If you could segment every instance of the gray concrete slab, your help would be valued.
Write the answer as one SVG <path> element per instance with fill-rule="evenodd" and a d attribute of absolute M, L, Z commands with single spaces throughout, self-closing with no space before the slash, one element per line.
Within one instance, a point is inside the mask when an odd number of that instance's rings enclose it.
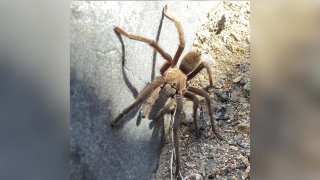
<path fill-rule="evenodd" d="M 160 122 L 154 122 L 148 118 L 142 119 L 138 117 L 139 106 L 124 118 L 120 128 L 111 129 L 110 122 L 119 112 L 132 103 L 140 90 L 155 76 L 159 75 L 159 69 L 164 60 L 147 45 L 124 37 L 120 39 L 113 30 L 113 25 L 117 25 L 128 31 L 155 39 L 159 36 L 159 45 L 173 56 L 177 48 L 178 42 L 178 35 L 174 25 L 168 19 L 164 18 L 161 24 L 163 6 L 168 3 L 168 11 L 180 20 L 184 29 L 186 40 L 186 50 L 190 49 L 197 29 L 209 10 L 216 6 L 219 2 L 79 2 L 72 1 L 71 6 L 70 22 L 71 64 L 71 83 L 71 120 L 70 124 L 71 148 L 71 158 L 70 162 L 71 174 L 71 179 L 152 179 L 157 167 L 158 159 L 163 142 L 163 127 Z"/>

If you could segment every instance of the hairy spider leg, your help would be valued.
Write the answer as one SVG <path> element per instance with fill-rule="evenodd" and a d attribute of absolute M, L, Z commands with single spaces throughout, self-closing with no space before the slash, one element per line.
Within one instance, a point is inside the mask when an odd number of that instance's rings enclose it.
<path fill-rule="evenodd" d="M 197 112 L 200 102 L 198 98 L 197 99 L 196 95 L 190 92 L 186 91 L 184 94 L 184 98 L 185 97 L 191 100 L 192 102 L 193 100 L 193 115 L 194 123 L 196 131 L 196 137 L 199 138 L 200 136 L 198 124 L 197 119 L 198 119 L 197 116 Z"/>
<path fill-rule="evenodd" d="M 161 87 L 157 87 L 152 93 L 149 97 L 144 103 L 140 111 L 141 117 L 144 118 L 148 116 L 151 111 L 152 107 L 156 100 L 159 96 L 159 93 L 161 89 Z"/>
<path fill-rule="evenodd" d="M 213 73 L 208 63 L 209 62 L 202 61 L 197 67 L 197 68 L 193 70 L 189 75 L 188 73 L 187 80 L 191 80 L 194 77 L 204 68 L 206 68 L 207 74 L 208 72 L 209 82 L 211 87 L 214 87 L 215 83 L 214 82 Z"/>
<path fill-rule="evenodd" d="M 112 127 L 113 126 L 117 125 L 120 119 L 132 109 L 136 106 L 142 102 L 148 97 L 151 95 L 154 90 L 165 82 L 164 78 L 162 77 L 157 77 L 153 79 L 151 83 L 146 86 L 139 94 L 135 102 L 133 103 L 121 112 L 111 123 Z"/>
<path fill-rule="evenodd" d="M 177 94 L 176 97 L 177 106 L 176 109 L 174 117 L 173 128 L 173 136 L 175 152 L 176 168 L 175 174 L 178 178 L 180 174 L 180 161 L 179 144 L 179 126 L 180 122 L 181 114 L 183 103 L 183 98 L 181 94 Z"/>
<path fill-rule="evenodd" d="M 119 27 L 115 26 L 114 29 L 116 32 L 124 36 L 129 38 L 130 39 L 139 41 L 144 42 L 148 44 L 152 47 L 158 52 L 159 52 L 162 57 L 167 61 L 163 66 L 160 71 L 162 75 L 165 71 L 167 66 L 172 63 L 172 57 L 160 47 L 156 41 L 151 39 L 146 38 L 140 35 L 132 34 L 134 33 L 129 33 Z"/>
<path fill-rule="evenodd" d="M 171 65 L 171 67 L 177 66 L 176 65 L 185 47 L 185 39 L 183 29 L 180 22 L 175 18 L 167 13 L 167 5 L 165 5 L 163 9 L 163 12 L 165 16 L 166 17 L 170 20 L 174 22 L 174 26 L 175 25 L 179 35 L 179 45 L 172 62 Z"/>
<path fill-rule="evenodd" d="M 213 116 L 214 113 L 213 112 L 211 106 L 211 100 L 209 94 L 205 91 L 201 89 L 190 86 L 187 89 L 187 90 L 196 94 L 205 98 L 205 101 L 206 99 L 208 109 L 211 122 L 212 129 L 215 135 L 221 140 L 225 139 L 221 136 L 221 134 L 216 130 L 215 126 L 215 122 Z"/>

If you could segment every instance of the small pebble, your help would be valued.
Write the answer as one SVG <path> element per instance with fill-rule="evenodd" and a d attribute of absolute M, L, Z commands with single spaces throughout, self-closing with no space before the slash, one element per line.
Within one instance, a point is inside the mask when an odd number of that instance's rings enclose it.
<path fill-rule="evenodd" d="M 237 129 L 243 132 L 247 132 L 246 133 L 250 131 L 250 125 L 249 124 L 241 123 L 237 126 L 239 128 Z"/>
<path fill-rule="evenodd" d="M 238 147 L 234 146 L 230 146 L 230 149 L 234 151 L 238 151 Z"/>
<path fill-rule="evenodd" d="M 192 163 L 186 163 L 184 164 L 188 167 L 196 167 L 196 165 Z"/>
<path fill-rule="evenodd" d="M 236 92 L 234 90 L 231 94 L 231 97 L 230 97 L 233 102 L 234 100 L 234 102 L 238 100 L 239 98 Z"/>
<path fill-rule="evenodd" d="M 232 169 L 236 169 L 237 165 L 234 163 L 230 165 L 231 170 Z"/>
<path fill-rule="evenodd" d="M 247 85 L 244 85 L 243 89 L 245 97 L 248 97 L 246 98 L 250 97 L 250 84 L 245 84 Z"/>
<path fill-rule="evenodd" d="M 217 98 L 222 102 L 227 102 L 228 101 L 228 97 L 226 92 L 222 92 L 224 91 L 222 89 L 218 89 L 216 92 Z"/>
<path fill-rule="evenodd" d="M 248 166 L 243 174 L 244 178 L 248 178 L 250 173 L 250 166 Z"/>
<path fill-rule="evenodd" d="M 237 158 L 240 159 L 245 166 L 249 166 L 249 161 L 247 157 L 241 155 Z"/>
<path fill-rule="evenodd" d="M 203 178 L 200 174 L 196 174 L 195 173 L 191 174 L 185 177 L 184 180 L 203 180 Z"/>
<path fill-rule="evenodd" d="M 247 147 L 243 144 L 242 139 L 237 139 L 236 142 L 237 145 L 243 148 L 245 148 Z"/>
<path fill-rule="evenodd" d="M 239 82 L 240 85 L 244 85 L 249 81 L 245 78 L 242 78 Z"/>
<path fill-rule="evenodd" d="M 180 155 L 181 153 L 181 156 L 187 155 L 189 153 L 185 150 L 181 150 Z"/>
<path fill-rule="evenodd" d="M 240 81 L 242 78 L 242 76 L 239 76 L 235 78 L 234 77 L 233 82 L 236 83 L 240 82 Z"/>

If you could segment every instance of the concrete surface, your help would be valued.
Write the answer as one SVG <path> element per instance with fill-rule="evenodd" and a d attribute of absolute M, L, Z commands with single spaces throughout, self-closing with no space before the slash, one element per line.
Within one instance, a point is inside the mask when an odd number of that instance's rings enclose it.
<path fill-rule="evenodd" d="M 128 31 L 143 35 L 153 39 L 159 38 L 159 44 L 169 53 L 173 56 L 177 48 L 178 42 L 178 35 L 174 25 L 166 18 L 162 20 L 162 7 L 168 3 L 168 12 L 180 20 L 184 29 L 186 40 L 186 51 L 191 46 L 197 29 L 209 10 L 216 6 L 219 2 L 79 2 L 72 1 L 71 5 L 70 18 L 71 64 L 70 84 L 71 118 L 70 127 L 71 157 L 70 161 L 71 179 L 152 179 L 156 170 L 160 151 L 163 144 L 163 127 L 160 122 L 154 122 L 148 118 L 142 119 L 138 117 L 138 106 L 123 119 L 119 128 L 112 129 L 109 122 L 123 109 L 133 102 L 139 91 L 155 76 L 159 75 L 159 69 L 164 60 L 147 45 L 124 37 L 119 38 L 113 30 L 113 25 L 117 25 Z"/>

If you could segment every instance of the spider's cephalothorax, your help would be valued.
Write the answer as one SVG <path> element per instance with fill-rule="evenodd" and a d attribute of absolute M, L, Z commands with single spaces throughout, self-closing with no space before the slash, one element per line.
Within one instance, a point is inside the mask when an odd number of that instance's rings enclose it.
<path fill-rule="evenodd" d="M 167 70 L 164 74 L 164 79 L 166 83 L 168 83 L 173 86 L 176 90 L 181 92 L 186 90 L 186 87 L 187 77 L 179 68 L 175 67 Z"/>
<path fill-rule="evenodd" d="M 179 37 L 179 46 L 173 58 L 160 47 L 156 41 L 135 34 L 129 33 L 118 27 L 114 27 L 114 30 L 118 33 L 131 39 L 147 43 L 157 51 L 166 61 L 160 69 L 161 76 L 154 78 L 151 83 L 146 86 L 139 94 L 135 102 L 121 112 L 111 123 L 112 127 L 118 124 L 120 119 L 132 109 L 141 103 L 143 103 L 140 113 L 143 118 L 148 116 L 155 101 L 159 96 L 159 92 L 163 92 L 168 98 L 167 102 L 163 108 L 158 111 L 158 116 L 164 115 L 173 105 L 176 102 L 175 114 L 173 124 L 173 132 L 176 160 L 176 175 L 179 179 L 180 164 L 179 147 L 178 135 L 179 126 L 183 102 L 183 98 L 186 98 L 194 102 L 193 111 L 193 115 L 197 138 L 199 135 L 199 131 L 197 121 L 197 112 L 200 102 L 196 95 L 204 97 L 206 101 L 211 122 L 213 132 L 219 139 L 223 139 L 219 132 L 216 130 L 213 113 L 211 106 L 211 100 L 209 95 L 205 90 L 190 86 L 186 83 L 204 68 L 207 70 L 210 85 L 213 86 L 213 74 L 207 62 L 201 60 L 201 54 L 195 50 L 191 50 L 185 55 L 181 61 L 179 68 L 176 66 L 185 46 L 185 40 L 183 30 L 179 21 L 173 17 L 167 14 L 167 5 L 163 9 L 163 14 L 174 23 L 178 31 Z M 162 87 L 162 91 L 160 91 Z"/>

